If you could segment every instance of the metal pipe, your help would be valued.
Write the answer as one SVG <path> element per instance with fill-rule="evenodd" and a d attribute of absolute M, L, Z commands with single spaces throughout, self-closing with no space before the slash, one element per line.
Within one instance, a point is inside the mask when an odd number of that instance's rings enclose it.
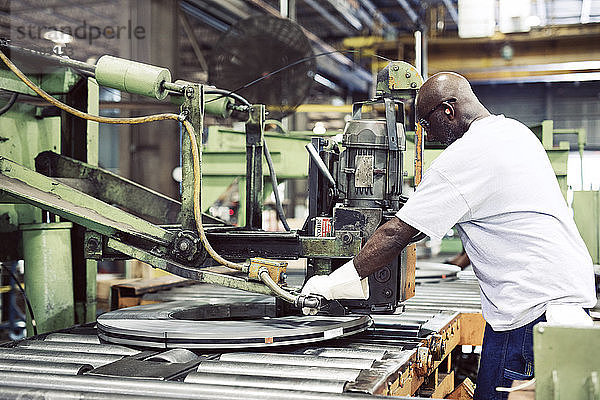
<path fill-rule="evenodd" d="M 273 280 L 269 274 L 269 270 L 265 267 L 261 267 L 259 271 L 259 276 L 262 282 L 271 289 L 276 296 L 290 303 L 295 304 L 299 297 L 291 293 L 283 289 Z"/>
<path fill-rule="evenodd" d="M 163 88 L 166 90 L 179 93 L 183 93 L 185 90 L 185 86 L 177 83 L 164 81 L 162 84 Z"/>
<path fill-rule="evenodd" d="M 0 358 L 0 371 L 30 372 L 31 373 L 59 374 L 64 375 L 80 375 L 93 369 L 92 365 L 79 363 L 65 363 L 41 361 L 32 361 L 16 359 L 4 359 Z"/>
<path fill-rule="evenodd" d="M 344 357 L 356 359 L 381 360 L 385 355 L 386 351 L 382 350 L 364 349 L 336 348 L 316 348 L 312 349 L 304 350 L 304 354 L 310 355 L 314 355 L 322 357 Z"/>
<path fill-rule="evenodd" d="M 130 348 L 122 346 L 109 344 L 72 343 L 32 340 L 19 343 L 17 347 L 24 348 L 69 353 L 74 352 L 78 353 L 99 354 L 105 354 L 125 356 L 139 354 L 140 351 Z"/>
<path fill-rule="evenodd" d="M 28 224 L 19 225 L 22 237 L 23 256 L 27 273 L 25 275 L 25 291 L 32 307 L 38 332 L 43 333 L 66 328 L 74 324 L 73 266 L 71 251 L 71 233 L 72 223 L 68 222 Z M 31 315 L 27 322 L 27 331 L 30 335 L 34 330 Z"/>
<path fill-rule="evenodd" d="M 295 391 L 276 389 L 271 389 L 193 384 L 171 381 L 155 381 L 144 379 L 110 377 L 87 375 L 71 376 L 51 374 L 41 374 L 32 379 L 31 373 L 7 372 L 0 375 L 0 386 L 5 386 L 70 391 L 77 391 L 83 393 L 110 393 L 115 398 L 119 398 L 123 395 L 148 396 L 153 398 L 182 399 L 206 399 L 237 400 L 241 398 L 248 400 L 325 400 L 388 399 L 386 397 L 355 393 L 351 394 L 324 393 L 304 391 Z"/>
<path fill-rule="evenodd" d="M 84 393 L 77 391 L 54 390 L 22 387 L 8 386 L 0 386 L 0 398 L 6 400 L 37 399 L 35 400 L 49 399 L 72 400 L 114 400 L 115 396 L 110 393 Z M 128 395 L 121 394 L 117 397 L 121 400 L 147 400 L 151 397 L 146 396 Z"/>
<path fill-rule="evenodd" d="M 103 354 L 92 354 L 71 352 L 67 353 L 21 348 L 0 348 L 0 359 L 24 360 L 37 361 L 73 363 L 78 363 L 89 364 L 96 368 L 100 366 L 108 364 L 121 359 L 122 356 Z"/>
<path fill-rule="evenodd" d="M 279 218 L 286 231 L 290 231 L 291 230 L 288 224 L 283 208 L 279 194 L 277 176 L 274 167 L 272 158 L 270 153 L 268 149 L 267 143 L 265 139 L 263 139 L 263 150 L 266 162 L 268 167 L 276 205 L 276 211 Z"/>
<path fill-rule="evenodd" d="M 96 65 L 95 65 L 68 58 L 64 58 L 53 54 L 45 53 L 35 50 L 25 48 L 11 44 L 5 40 L 0 40 L 0 49 L 6 50 L 23 55 L 31 57 L 40 58 L 51 63 L 73 68 L 80 70 L 87 71 L 95 74 Z"/>
<path fill-rule="evenodd" d="M 283 376 L 291 378 L 312 379 L 317 379 L 325 376 L 334 380 L 347 381 L 354 381 L 360 375 L 361 369 L 339 368 L 309 366 L 287 365 L 268 363 L 260 363 L 229 361 L 223 361 L 207 360 L 201 362 L 198 366 L 197 371 L 207 373 L 233 374 L 248 375 L 275 376 Z"/>
<path fill-rule="evenodd" d="M 422 32 L 418 30 L 417 29 L 414 33 L 415 43 L 415 67 L 421 76 L 423 76 L 422 72 Z"/>
<path fill-rule="evenodd" d="M 219 360 L 228 361 L 237 361 L 259 363 L 311 366 L 326 367 L 360 369 L 368 369 L 372 367 L 374 360 L 342 358 L 338 357 L 324 357 L 304 355 L 295 354 L 263 353 L 237 352 L 239 353 L 230 353 L 221 355 Z"/>
<path fill-rule="evenodd" d="M 51 333 L 43 340 L 47 341 L 60 342 L 77 343 L 100 344 L 100 339 L 95 335 L 83 335 L 60 333 Z"/>
<path fill-rule="evenodd" d="M 345 381 L 322 379 L 293 378 L 285 376 L 271 376 L 267 377 L 259 375 L 238 375 L 214 373 L 204 373 L 192 372 L 185 378 L 184 382 L 189 383 L 230 386 L 292 390 L 333 393 L 342 393 L 345 385 Z"/>
<path fill-rule="evenodd" d="M 331 174 L 327 167 L 321 158 L 317 150 L 311 142 L 305 146 L 311 158 L 315 163 L 318 169 L 323 175 L 330 183 L 333 188 L 337 187 L 335 180 Z"/>
<path fill-rule="evenodd" d="M 272 291 L 274 295 L 294 305 L 299 308 L 306 308 L 319 309 L 321 305 L 321 302 L 319 298 L 309 295 L 296 295 L 289 292 L 278 285 L 271 277 L 267 268 L 265 267 L 261 267 L 258 274 L 262 282 Z"/>

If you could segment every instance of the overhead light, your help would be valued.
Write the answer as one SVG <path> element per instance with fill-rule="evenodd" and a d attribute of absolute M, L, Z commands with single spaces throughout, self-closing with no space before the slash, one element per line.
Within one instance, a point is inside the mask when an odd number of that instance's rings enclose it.
<path fill-rule="evenodd" d="M 514 53 L 514 51 L 513 47 L 509 44 L 506 44 L 501 47 L 500 52 L 502 58 L 508 61 L 511 61 L 513 57 Z"/>
<path fill-rule="evenodd" d="M 50 30 L 52 31 L 48 31 L 43 34 L 43 38 L 51 41 L 56 44 L 60 44 L 64 45 L 72 42 L 74 38 L 70 35 L 60 31 L 56 30 Z"/>
<path fill-rule="evenodd" d="M 72 42 L 74 38 L 70 35 L 60 31 L 56 30 L 52 30 L 44 33 L 43 38 L 53 42 L 54 43 L 53 52 L 57 55 L 62 56 L 66 55 L 64 49 L 67 44 Z"/>
<path fill-rule="evenodd" d="M 315 125 L 312 130 L 314 134 L 318 135 L 322 135 L 326 133 L 326 128 L 324 124 L 325 123 L 318 121 L 320 122 L 316 122 Z"/>
<path fill-rule="evenodd" d="M 172 177 L 176 182 L 181 183 L 182 181 L 182 168 L 179 166 L 178 166 L 174 168 L 172 172 Z"/>
<path fill-rule="evenodd" d="M 531 26 L 529 27 L 540 26 L 541 24 L 541 19 L 539 16 L 535 15 L 531 15 L 527 17 L 525 21 L 526 25 Z"/>

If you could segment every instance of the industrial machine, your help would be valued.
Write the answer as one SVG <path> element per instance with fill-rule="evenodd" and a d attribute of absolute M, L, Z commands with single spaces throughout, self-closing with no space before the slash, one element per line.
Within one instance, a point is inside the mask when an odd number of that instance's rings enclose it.
<path fill-rule="evenodd" d="M 71 238 L 88 260 L 137 258 L 156 267 L 203 283 L 196 293 L 213 290 L 206 299 L 145 306 L 103 314 L 94 327 L 70 328 L 72 321 L 62 320 L 67 336 L 46 335 L 60 327 L 42 324 L 54 316 L 42 314 L 38 325 L 41 335 L 0 349 L 1 393 L 24 393 L 10 383 L 25 370 L 45 374 L 34 379 L 40 385 L 30 393 L 60 394 L 44 386 L 54 381 L 68 391 L 90 391 L 98 393 L 109 387 L 120 395 L 146 393 L 149 389 L 161 396 L 184 391 L 194 398 L 237 398 L 240 390 L 206 389 L 190 375 L 188 383 L 170 381 L 183 379 L 204 361 L 222 359 L 215 368 L 222 368 L 230 351 L 293 345 L 292 350 L 283 350 L 258 367 L 268 389 L 244 390 L 248 398 L 281 397 L 283 387 L 293 389 L 296 396 L 337 393 L 412 394 L 459 340 L 457 312 L 400 312 L 378 322 L 380 326 L 371 331 L 374 319 L 365 313 L 393 314 L 399 302 L 411 297 L 414 290 L 414 249 L 407 251 L 379 274 L 370 277 L 371 297 L 365 301 L 331 302 L 317 296 L 302 296 L 285 284 L 285 259 L 308 258 L 309 274 L 328 273 L 355 255 L 374 230 L 402 207 L 403 157 L 406 130 L 414 130 L 413 101 L 422 80 L 414 68 L 404 62 L 393 62 L 379 75 L 377 95 L 372 101 L 355 105 L 352 120 L 348 122 L 341 144 L 319 138 L 309 144 L 310 214 L 301 231 L 267 232 L 261 229 L 263 178 L 262 164 L 265 106 L 246 103 L 241 97 L 223 90 L 181 81 L 172 82 L 166 70 L 105 56 L 94 66 L 17 48 L 4 42 L 1 50 L 53 65 L 70 67 L 106 86 L 163 99 L 167 96 L 181 105 L 181 113 L 114 121 L 77 112 L 55 101 L 55 106 L 96 122 L 129 123 L 165 119 L 177 120 L 187 131 L 182 143 L 182 202 L 175 201 L 93 165 L 93 157 L 69 157 L 45 147 L 27 166 L 4 157 L 0 161 L 0 185 L 7 202 L 32 205 L 44 211 L 44 217 L 37 224 L 31 251 L 44 251 L 44 231 L 54 229 L 66 238 L 73 222 L 82 235 Z M 243 227 L 229 226 L 200 212 L 200 137 L 204 113 L 228 115 L 233 111 L 247 115 L 246 221 Z M 349 352 L 317 353 L 310 343 L 346 339 L 336 345 L 355 349 Z M 336 373 L 324 383 L 318 378 L 306 381 L 304 369 L 290 365 L 305 362 L 316 375 Z M 30 87 L 19 86 L 20 90 L 32 91 L 52 102 L 26 75 L 18 77 Z M 51 275 L 57 260 L 38 260 L 41 270 Z M 300 316 L 300 306 L 321 308 L 320 316 Z M 376 112 L 380 107 L 385 118 L 361 118 L 367 106 Z M 147 388 L 134 377 L 167 381 Z M 222 286 L 244 290 L 249 295 L 241 296 Z M 269 377 L 283 368 L 290 377 Z M 63 380 L 70 374 L 80 375 L 70 384 Z M 118 389 L 123 375 L 131 385 Z M 4 53 L 3 61 L 20 74 Z M 346 355 L 358 359 L 339 364 Z M 49 343 L 58 337 L 68 342 Z M 140 352 L 131 346 L 154 350 Z M 255 368 L 244 368 L 249 372 L 258 373 Z"/>
<path fill-rule="evenodd" d="M 402 191 L 405 173 L 403 169 L 403 153 L 406 149 L 406 131 L 413 130 L 414 118 L 409 111 L 414 103 L 417 90 L 422 85 L 422 79 L 415 68 L 403 62 L 392 62 L 378 74 L 376 85 L 376 97 L 369 101 L 354 104 L 352 118 L 346 125 L 341 146 L 326 139 L 316 138 L 307 146 L 312 160 L 309 171 L 309 216 L 304 226 L 304 232 L 317 236 L 336 236 L 344 242 L 350 242 L 359 238 L 363 241 L 369 238 L 377 227 L 394 216 L 407 198 L 402 196 Z M 370 298 L 366 301 L 343 301 L 344 306 L 355 311 L 367 310 L 371 312 L 393 312 L 397 304 L 414 294 L 414 284 L 409 277 L 414 277 L 414 255 L 408 260 L 407 253 L 415 250 L 411 247 L 402 252 L 398 259 L 369 277 Z M 328 273 L 347 260 L 328 257 L 309 257 L 309 275 Z M 385 119 L 361 119 L 363 106 L 372 106 L 382 105 Z M 417 158 L 420 163 L 422 151 L 422 138 L 419 137 Z M 413 240 L 422 239 L 422 234 Z"/>
<path fill-rule="evenodd" d="M 310 176 L 310 215 L 302 231 L 283 233 L 261 231 L 263 180 L 262 161 L 265 106 L 251 104 L 233 92 L 181 81 L 171 82 L 169 70 L 104 55 L 93 65 L 19 48 L 4 42 L 2 48 L 27 57 L 73 68 L 95 78 L 102 85 L 162 100 L 168 96 L 181 106 L 181 113 L 118 120 L 85 114 L 66 106 L 47 95 L 32 82 L 4 55 L 3 60 L 31 90 L 65 111 L 88 120 L 110 123 L 140 123 L 164 119 L 178 120 L 187 132 L 182 141 L 182 202 L 177 202 L 87 163 L 52 152 L 43 152 L 35 158 L 37 172 L 3 157 L 0 178 L 2 191 L 12 197 L 87 228 L 82 245 L 87 259 L 136 258 L 156 267 L 190 279 L 266 294 L 273 294 L 297 309 L 303 307 L 319 308 L 332 314 L 347 314 L 351 312 L 393 312 L 400 301 L 408 298 L 414 289 L 414 257 L 403 256 L 370 278 L 371 296 L 367 301 L 332 302 L 315 296 L 300 296 L 285 286 L 285 263 L 266 260 L 309 258 L 309 274 L 327 273 L 355 255 L 374 230 L 402 206 L 402 153 L 405 148 L 405 133 L 414 123 L 412 103 L 422 81 L 415 68 L 403 62 L 392 62 L 378 77 L 376 99 L 354 105 L 353 120 L 347 124 L 342 145 L 317 139 L 307 147 L 311 155 Z M 201 149 L 199 145 L 204 113 L 230 115 L 233 110 L 247 115 L 246 132 L 247 159 L 246 188 L 246 225 L 242 228 L 228 226 L 201 214 Z M 361 119 L 361 107 L 383 105 L 385 120 Z M 218 264 L 238 271 L 237 275 L 220 273 L 206 268 Z M 292 312 L 290 307 L 281 307 L 283 315 Z M 250 264 L 238 263 L 249 258 Z"/>

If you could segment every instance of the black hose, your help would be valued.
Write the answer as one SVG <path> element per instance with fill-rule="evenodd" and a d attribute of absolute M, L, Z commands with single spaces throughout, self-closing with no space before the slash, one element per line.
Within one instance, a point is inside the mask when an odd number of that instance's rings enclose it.
<path fill-rule="evenodd" d="M 13 280 L 17 285 L 25 300 L 29 313 L 31 317 L 31 323 L 34 331 L 34 335 L 37 336 L 38 333 L 37 328 L 36 322 L 31 304 L 22 286 L 13 272 L 9 266 L 7 269 Z"/>
<path fill-rule="evenodd" d="M 9 111 L 12 106 L 13 106 L 17 99 L 19 94 L 15 92 L 12 95 L 6 104 L 1 108 L 0 109 L 0 116 L 4 114 L 8 111 Z"/>
<path fill-rule="evenodd" d="M 263 140 L 263 151 L 268 165 L 271 182 L 275 199 L 277 215 L 284 227 L 286 231 L 290 231 L 290 228 L 287 222 L 281 202 L 279 195 L 278 188 L 278 183 L 273 163 L 272 158 L 268 149 L 267 145 L 266 140 Z"/>
<path fill-rule="evenodd" d="M 212 89 L 208 89 L 203 93 L 208 94 L 219 94 L 223 95 L 220 97 L 229 97 L 239 101 L 245 105 L 249 107 L 251 106 L 251 103 L 246 99 L 237 93 L 231 92 L 227 90 L 215 88 L 210 88 Z"/>

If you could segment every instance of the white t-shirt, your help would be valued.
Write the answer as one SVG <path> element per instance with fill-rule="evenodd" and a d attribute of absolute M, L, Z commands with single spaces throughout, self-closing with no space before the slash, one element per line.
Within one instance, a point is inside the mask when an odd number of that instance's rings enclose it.
<path fill-rule="evenodd" d="M 430 166 L 417 189 L 397 215 L 399 219 L 434 238 L 441 239 L 455 224 L 480 285 L 483 316 L 493 329 L 501 331 L 518 328 L 534 320 L 543 314 L 548 303 L 569 304 L 592 308 L 596 302 L 592 261 L 561 192 L 549 160 L 539 140 L 527 127 L 517 121 L 498 115 L 475 121 L 464 135 L 449 146 Z"/>

